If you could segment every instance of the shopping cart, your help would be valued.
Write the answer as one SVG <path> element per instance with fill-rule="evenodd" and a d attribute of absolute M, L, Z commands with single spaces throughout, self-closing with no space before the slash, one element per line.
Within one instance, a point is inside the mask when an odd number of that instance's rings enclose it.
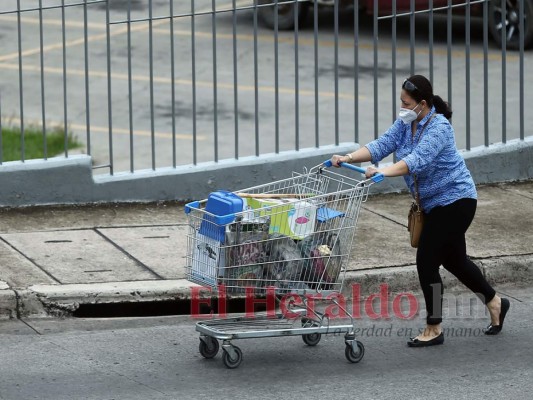
<path fill-rule="evenodd" d="M 322 335 L 344 335 L 346 359 L 355 364 L 364 357 L 364 346 L 355 336 L 355 320 L 340 299 L 346 272 L 346 268 L 354 238 L 361 204 L 366 201 L 370 185 L 383 179 L 381 173 L 369 179 L 358 180 L 345 175 L 342 170 L 332 171 L 330 160 L 303 173 L 293 173 L 290 178 L 234 192 L 215 192 L 208 199 L 187 204 L 185 208 L 189 224 L 186 262 L 187 279 L 221 294 L 231 293 L 236 296 L 275 296 L 276 304 L 265 312 L 257 313 L 248 311 L 245 316 L 204 320 L 196 323 L 196 329 L 200 334 L 199 351 L 204 358 L 214 358 L 217 354 L 222 340 L 223 362 L 228 368 L 237 368 L 242 360 L 242 351 L 231 341 L 241 339 L 300 335 L 308 346 L 318 345 Z M 322 305 L 331 303 L 337 306 L 351 322 L 345 326 L 333 323 L 328 312 L 318 310 L 317 303 L 320 299 Z M 341 166 L 363 173 L 364 169 L 343 162 Z"/>

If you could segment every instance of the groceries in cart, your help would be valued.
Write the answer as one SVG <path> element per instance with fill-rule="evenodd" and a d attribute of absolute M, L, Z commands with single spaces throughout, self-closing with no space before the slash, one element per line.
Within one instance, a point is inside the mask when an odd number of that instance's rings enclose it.
<path fill-rule="evenodd" d="M 330 208 L 326 205 L 328 197 L 318 199 L 308 195 L 251 193 L 234 193 L 226 191 L 218 191 L 210 194 L 198 228 L 191 239 L 195 241 L 193 248 L 191 276 L 196 282 L 212 286 L 222 284 L 237 291 L 250 287 L 258 289 L 274 286 L 280 291 L 288 291 L 316 289 L 321 282 L 323 289 L 328 289 L 336 282 L 341 270 L 341 240 L 340 236 L 344 212 Z"/>

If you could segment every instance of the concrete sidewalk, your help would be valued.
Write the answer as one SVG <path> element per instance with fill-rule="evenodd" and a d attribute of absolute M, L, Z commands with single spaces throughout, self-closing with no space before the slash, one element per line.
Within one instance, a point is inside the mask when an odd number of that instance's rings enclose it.
<path fill-rule="evenodd" d="M 0 316 L 4 318 L 69 315 L 82 304 L 162 301 L 189 298 L 191 284 L 185 278 L 185 264 L 187 219 L 182 205 L 166 204 L 134 204 L 4 209 L 0 212 Z M 478 187 L 478 211 L 467 236 L 468 253 L 495 286 L 506 283 L 525 285 L 533 283 L 533 181 Z M 387 283 L 392 292 L 418 291 L 418 279 L 414 265 L 416 251 L 409 246 L 406 228 L 406 214 L 411 200 L 408 194 L 370 195 L 360 215 L 356 242 L 349 265 L 346 286 L 356 282 L 360 284 L 363 295 L 379 292 L 379 284 Z M 447 290 L 458 284 L 454 277 L 442 272 Z"/>

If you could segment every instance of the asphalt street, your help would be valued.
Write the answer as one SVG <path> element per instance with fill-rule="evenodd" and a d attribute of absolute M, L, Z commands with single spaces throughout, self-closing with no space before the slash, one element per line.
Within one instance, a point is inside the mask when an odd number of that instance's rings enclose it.
<path fill-rule="evenodd" d="M 511 300 L 511 307 L 502 334 L 492 337 L 483 335 L 481 330 L 489 322 L 481 307 L 475 315 L 459 304 L 458 315 L 444 320 L 445 344 L 431 348 L 415 349 L 406 346 L 407 336 L 423 325 L 418 316 L 411 320 L 372 320 L 365 316 L 356 322 L 359 334 L 357 338 L 365 344 L 366 352 L 361 362 L 352 365 L 344 358 L 344 338 L 332 335 L 324 336 L 316 347 L 305 346 L 300 337 L 265 338 L 234 341 L 243 351 L 243 362 L 238 369 L 227 369 L 222 363 L 220 353 L 213 359 L 204 359 L 198 352 L 198 334 L 195 330 L 195 320 L 188 317 L 161 317 L 129 319 L 31 319 L 0 321 L 0 399 L 99 399 L 263 399 L 282 398 L 305 399 L 333 398 L 348 399 L 485 399 L 490 398 L 527 399 L 533 389 L 533 350 L 529 344 L 533 339 L 533 293 L 531 288 L 503 287 L 500 292 Z"/>

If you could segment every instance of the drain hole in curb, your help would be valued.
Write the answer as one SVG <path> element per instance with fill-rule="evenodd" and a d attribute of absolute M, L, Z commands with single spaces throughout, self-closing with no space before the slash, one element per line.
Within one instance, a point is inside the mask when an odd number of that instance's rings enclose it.
<path fill-rule="evenodd" d="M 73 312 L 72 316 L 76 318 L 109 318 L 132 317 L 148 317 L 159 316 L 190 315 L 200 318 L 210 318 L 212 312 L 214 318 L 218 317 L 218 303 L 217 299 L 212 299 L 210 307 L 207 303 L 194 304 L 194 310 L 191 300 L 175 300 L 161 301 L 139 302 L 115 303 L 80 304 L 78 308 Z M 226 313 L 242 313 L 247 312 L 245 305 L 245 299 L 226 299 Z M 254 312 L 260 312 L 265 311 L 265 307 L 261 304 L 256 304 Z"/>

